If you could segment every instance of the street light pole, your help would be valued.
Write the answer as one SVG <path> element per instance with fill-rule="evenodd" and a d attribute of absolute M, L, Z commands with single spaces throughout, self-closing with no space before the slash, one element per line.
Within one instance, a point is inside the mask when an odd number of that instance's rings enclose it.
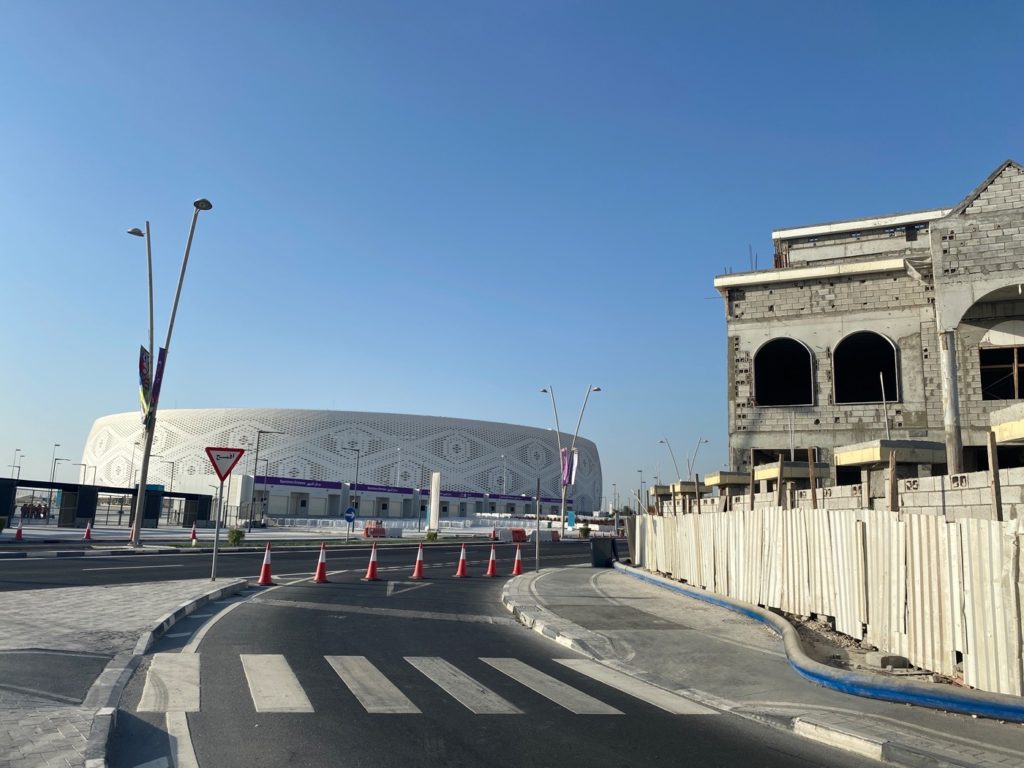
<path fill-rule="evenodd" d="M 589 385 L 580 413 L 574 434 L 568 457 L 571 463 L 575 454 L 575 445 L 584 413 L 591 393 L 601 391 L 601 387 Z M 576 503 L 575 494 L 575 489 L 574 474 L 571 470 L 572 466 L 570 462 L 570 474 L 569 478 L 573 487 L 574 500 L 574 504 Z"/>
<path fill-rule="evenodd" d="M 668 448 L 676 472 L 677 478 L 677 482 L 681 482 L 682 480 L 678 465 L 673 451 L 670 443 L 667 437 L 662 438 L 659 442 L 665 444 Z"/>
<path fill-rule="evenodd" d="M 60 443 L 54 443 L 51 455 L 51 468 L 50 483 L 52 484 L 54 480 L 56 447 L 60 447 Z M 53 490 L 51 486 L 48 493 L 47 514 L 47 525 L 49 520 L 49 510 L 52 506 L 53 500 Z"/>
<path fill-rule="evenodd" d="M 13 469 L 18 463 L 18 455 L 21 450 L 20 448 L 16 448 L 14 454 L 13 463 L 9 466 Z M 12 475 L 13 478 L 13 472 Z"/>
<path fill-rule="evenodd" d="M 637 470 L 640 475 L 640 494 L 637 498 L 643 499 L 644 481 L 643 476 L 643 472 L 642 468 Z M 642 501 L 643 508 L 646 510 L 646 503 Z"/>
<path fill-rule="evenodd" d="M 708 442 L 702 435 L 698 440 L 691 457 L 688 457 L 688 480 L 693 480 L 693 469 L 700 446 Z"/>
<path fill-rule="evenodd" d="M 135 547 L 139 546 L 142 519 L 145 509 L 145 489 L 155 430 L 160 385 L 164 374 L 177 310 L 182 286 L 188 262 L 190 250 L 198 217 L 200 211 L 210 211 L 213 205 L 206 199 L 199 199 L 193 202 L 194 210 L 180 271 L 168 326 L 166 340 L 157 365 L 150 402 L 145 421 L 145 438 L 139 482 L 140 489 L 137 493 L 135 514 L 129 541 L 129 545 Z M 147 235 L 147 254 L 150 253 L 149 239 Z M 153 360 L 152 341 L 150 355 Z M 150 303 L 152 317 L 152 301 Z"/>
<path fill-rule="evenodd" d="M 83 463 L 72 463 L 72 466 L 78 466 L 82 468 L 80 471 L 80 484 L 85 484 L 85 476 L 87 464 Z"/>
<path fill-rule="evenodd" d="M 67 458 L 55 457 L 51 469 L 51 476 L 50 481 L 52 486 L 55 480 L 55 469 L 57 463 L 71 461 Z M 53 499 L 53 488 L 51 487 L 46 519 L 48 524 L 52 509 Z"/>
<path fill-rule="evenodd" d="M 248 533 L 252 531 L 254 508 L 256 476 L 258 468 L 260 441 L 263 434 L 270 434 L 279 435 L 285 433 L 277 431 L 262 430 L 257 429 L 257 439 L 253 466 L 254 470 L 250 498 L 248 520 Z M 267 465 L 269 473 L 269 461 Z"/>
<path fill-rule="evenodd" d="M 562 446 L 560 438 L 561 433 L 553 386 L 549 385 L 550 386 L 539 391 L 543 393 L 548 393 L 550 397 L 556 425 L 556 437 L 558 450 L 559 482 L 561 488 L 560 511 L 560 536 L 564 534 L 564 529 L 566 498 L 566 487 L 563 466 Z"/>
<path fill-rule="evenodd" d="M 565 524 L 565 515 L 567 488 L 571 479 L 571 470 L 576 441 L 584 413 L 591 393 L 602 391 L 598 386 L 589 385 L 580 413 L 572 441 L 563 462 L 562 449 L 560 438 L 561 434 L 553 386 L 542 389 L 541 393 L 548 393 L 551 399 L 556 425 L 556 434 L 558 442 L 561 491 L 560 508 L 560 535 L 564 536 Z"/>

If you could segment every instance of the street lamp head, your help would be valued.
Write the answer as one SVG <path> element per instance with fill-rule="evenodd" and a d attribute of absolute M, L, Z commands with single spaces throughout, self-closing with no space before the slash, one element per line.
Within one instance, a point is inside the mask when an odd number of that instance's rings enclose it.
<path fill-rule="evenodd" d="M 602 391 L 601 387 L 599 386 L 595 386 L 591 388 L 592 393 L 593 392 L 598 392 Z"/>
<path fill-rule="evenodd" d="M 144 233 L 141 229 L 137 227 L 130 228 L 132 229 L 127 230 L 127 234 L 129 234 L 138 237 L 145 237 Z"/>
<path fill-rule="evenodd" d="M 549 389 L 547 388 L 542 388 L 542 389 L 538 391 L 541 393 L 549 393 Z"/>
<path fill-rule="evenodd" d="M 208 200 L 204 198 L 201 198 L 194 201 L 194 205 L 195 209 L 202 211 L 208 211 L 212 209 L 212 203 Z"/>

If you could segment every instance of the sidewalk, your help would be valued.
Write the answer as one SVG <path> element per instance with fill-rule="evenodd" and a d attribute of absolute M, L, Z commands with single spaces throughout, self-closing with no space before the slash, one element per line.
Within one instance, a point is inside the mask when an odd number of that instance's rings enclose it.
<path fill-rule="evenodd" d="M 109 587 L 73 587 L 0 593 L 0 656 L 6 679 L 0 680 L 0 768 L 42 768 L 106 764 L 86 759 L 100 757 L 114 718 L 110 709 L 152 638 L 201 605 L 241 590 L 247 584 L 243 579 L 227 579 L 212 584 L 207 578 Z M 36 675 L 23 680 L 15 675 L 20 661 L 31 659 L 38 665 L 42 659 L 55 669 L 48 685 Z M 84 682 L 77 693 L 67 680 L 76 676 Z"/>
<path fill-rule="evenodd" d="M 541 571 L 514 579 L 506 585 L 502 602 L 528 627 L 617 669 L 707 705 L 892 764 L 907 766 L 960 766 L 964 768 L 1005 768 L 1024 765 L 1024 726 L 848 695 L 806 682 L 790 667 L 781 639 L 762 624 L 728 610 L 644 582 L 622 570 L 571 567 Z"/>

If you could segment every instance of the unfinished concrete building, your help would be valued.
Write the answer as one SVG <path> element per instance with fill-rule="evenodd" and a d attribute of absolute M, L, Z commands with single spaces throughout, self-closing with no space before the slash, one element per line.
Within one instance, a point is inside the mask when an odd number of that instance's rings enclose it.
<path fill-rule="evenodd" d="M 781 454 L 805 461 L 808 449 L 832 467 L 833 482 L 859 482 L 859 471 L 834 467 L 835 447 L 883 438 L 931 440 L 946 444 L 946 465 L 934 469 L 956 473 L 986 468 L 990 412 L 1024 397 L 1024 167 L 1007 160 L 956 206 L 778 230 L 772 233 L 775 249 L 773 269 L 717 276 L 714 283 L 724 299 L 727 319 L 728 419 L 731 469 L 747 470 L 752 455 L 756 464 L 777 460 Z M 1004 467 L 1024 465 L 1024 450 L 1016 446 L 999 447 L 999 464 Z"/>

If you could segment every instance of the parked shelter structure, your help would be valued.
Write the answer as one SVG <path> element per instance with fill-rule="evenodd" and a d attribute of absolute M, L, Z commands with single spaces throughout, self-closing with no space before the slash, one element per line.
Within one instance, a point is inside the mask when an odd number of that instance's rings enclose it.
<path fill-rule="evenodd" d="M 740 473 L 795 452 L 802 457 L 812 448 L 836 484 L 860 482 L 860 469 L 836 462 L 835 448 L 884 439 L 937 441 L 945 446 L 945 465 L 932 465 L 935 474 L 968 472 L 986 468 L 991 413 L 1024 398 L 1024 167 L 1008 159 L 956 206 L 774 230 L 775 254 L 772 269 L 717 276 L 714 283 L 724 300 L 727 324 L 729 468 Z M 1024 466 L 1024 447 L 1006 441 L 999 446 L 1000 466 Z"/>

